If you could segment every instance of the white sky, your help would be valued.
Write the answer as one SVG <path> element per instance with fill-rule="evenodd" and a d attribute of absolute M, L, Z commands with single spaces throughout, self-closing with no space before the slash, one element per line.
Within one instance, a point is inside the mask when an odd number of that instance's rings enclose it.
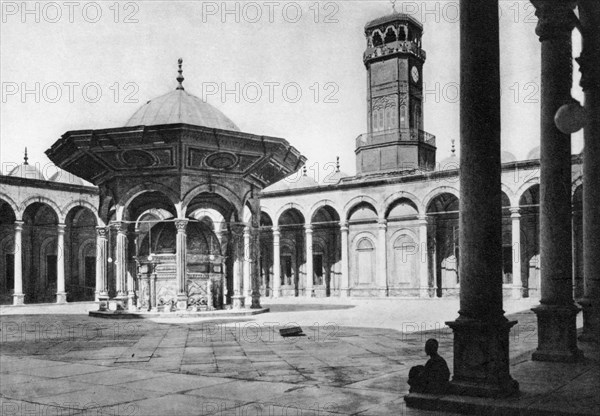
<path fill-rule="evenodd" d="M 30 163 L 49 164 L 44 152 L 67 130 L 119 127 L 146 101 L 176 88 L 177 59 L 182 56 L 186 91 L 201 97 L 216 86 L 218 94 L 205 97 L 246 132 L 286 138 L 309 159 L 308 167 L 321 181 L 339 154 L 343 172 L 355 173 L 355 138 L 366 130 L 366 71 L 361 59 L 366 43 L 363 31 L 366 21 L 392 12 L 389 1 L 284 1 L 272 2 L 150 1 L 122 2 L 105 1 L 95 2 L 27 2 L 27 8 L 33 12 L 23 15 L 23 2 L 2 1 L 0 80 L 3 88 L 0 115 L 0 157 L 3 175 L 23 159 L 23 147 L 28 146 Z M 536 19 L 529 1 L 502 0 L 501 11 L 502 142 L 504 148 L 522 160 L 539 141 L 539 41 L 534 32 Z M 424 23 L 423 47 L 428 54 L 424 69 L 425 95 L 424 115 L 425 130 L 437 136 L 438 161 L 450 155 L 450 139 L 459 140 L 459 108 L 457 87 L 459 78 L 459 30 L 457 1 L 397 1 L 396 10 L 408 12 Z M 578 66 L 574 64 L 574 97 L 581 99 Z M 573 137 L 573 151 L 582 150 L 581 133 Z M 220 95 L 224 88 L 234 90 L 238 84 L 240 94 Z M 298 86 L 303 96 L 293 103 Z M 23 89 L 35 90 L 39 91 L 23 95 Z M 257 100 L 257 84 L 263 96 Z M 98 87 L 101 94 L 93 103 Z M 223 16 L 225 8 L 233 12 Z M 283 96 L 286 83 L 288 96 Z M 274 93 L 270 103 L 270 87 Z"/>

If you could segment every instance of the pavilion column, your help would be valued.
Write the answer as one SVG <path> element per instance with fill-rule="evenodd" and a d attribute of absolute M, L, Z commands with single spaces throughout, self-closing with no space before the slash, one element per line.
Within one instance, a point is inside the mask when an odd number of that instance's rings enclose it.
<path fill-rule="evenodd" d="M 576 19 L 573 11 L 576 1 L 532 0 L 538 19 L 536 31 L 541 43 L 541 144 L 540 177 L 540 252 L 541 296 L 540 305 L 532 310 L 537 314 L 538 326 L 538 347 L 531 357 L 535 361 L 574 361 L 583 355 L 577 347 L 576 330 L 576 316 L 580 309 L 573 302 L 572 281 L 571 173 L 571 135 L 560 132 L 555 124 L 554 118 L 557 111 L 562 105 L 571 101 L 572 60 L 572 47 L 571 38 Z"/>
<path fill-rule="evenodd" d="M 452 384 L 455 394 L 488 397 L 507 396 L 518 392 L 518 383 L 512 379 L 509 369 L 509 330 L 517 321 L 508 322 L 502 308 L 502 210 L 501 206 L 500 109 L 499 0 L 461 0 L 460 5 L 460 128 L 461 132 L 459 237 L 460 253 L 459 269 L 460 281 L 460 303 L 459 318 L 446 324 L 454 330 L 454 372 Z"/>
<path fill-rule="evenodd" d="M 116 305 L 117 309 L 122 310 L 124 307 L 123 300 L 127 297 L 126 289 L 127 267 L 126 263 L 127 253 L 127 224 L 123 222 L 118 222 L 114 224 L 117 231 L 116 242 L 115 276 L 117 296 L 116 297 Z"/>
<path fill-rule="evenodd" d="M 66 255 L 64 239 L 66 224 L 58 224 L 57 227 L 58 234 L 57 241 L 57 298 L 57 303 L 66 303 L 65 278 L 65 269 Z"/>
<path fill-rule="evenodd" d="M 428 249 L 427 235 L 428 231 L 427 226 L 428 222 L 427 219 L 427 215 L 419 215 L 418 219 L 419 233 L 419 246 L 420 248 L 419 253 L 420 257 L 419 268 L 419 296 L 423 298 L 429 298 L 429 276 Z"/>
<path fill-rule="evenodd" d="M 187 270 L 187 236 L 186 231 L 188 220 L 186 219 L 178 219 L 174 221 L 177 232 L 176 237 L 176 270 L 177 292 L 177 310 L 183 311 L 187 309 L 187 290 L 186 286 Z"/>
<path fill-rule="evenodd" d="M 348 297 L 350 294 L 349 267 L 348 250 L 349 230 L 348 223 L 345 221 L 340 222 L 341 240 L 341 297 Z"/>
<path fill-rule="evenodd" d="M 312 297 L 313 293 L 313 234 L 312 224 L 305 224 L 305 233 L 306 255 L 306 278 L 305 295 L 308 297 Z"/>
<path fill-rule="evenodd" d="M 251 300 L 252 287 L 251 286 L 251 272 L 252 268 L 251 249 L 251 237 L 250 226 L 244 227 L 243 236 L 244 257 L 243 266 L 243 294 L 245 297 L 245 304 L 250 304 Z"/>
<path fill-rule="evenodd" d="M 272 230 L 273 234 L 273 297 L 276 298 L 280 296 L 281 276 L 280 247 L 280 232 L 278 226 L 273 226 Z"/>
<path fill-rule="evenodd" d="M 510 207 L 512 228 L 511 232 L 512 238 L 512 261 L 513 291 L 512 296 L 514 299 L 518 299 L 522 297 L 522 292 L 523 288 L 521 266 L 521 261 L 520 220 L 521 216 L 519 207 Z"/>
<path fill-rule="evenodd" d="M 227 269 L 226 258 L 225 256 L 227 252 L 228 236 L 227 231 L 223 230 L 217 233 L 217 237 L 219 240 L 222 255 L 221 272 L 221 289 L 220 294 L 219 305 L 222 309 L 227 302 Z"/>
<path fill-rule="evenodd" d="M 583 47 L 582 54 L 578 61 L 580 65 L 582 74 L 581 85 L 585 94 L 585 107 L 588 119 L 584 131 L 583 182 L 583 247 L 584 269 L 584 297 L 579 301 L 583 308 L 583 332 L 581 336 L 582 340 L 600 342 L 600 216 L 598 212 L 600 205 L 600 35 L 598 29 L 600 25 L 600 4 L 595 0 L 579 0 L 579 13 L 583 34 Z"/>
<path fill-rule="evenodd" d="M 13 248 L 14 256 L 14 281 L 13 304 L 16 305 L 24 304 L 23 284 L 22 261 L 23 252 L 22 241 L 22 234 L 24 222 L 22 221 L 15 221 L 14 250 Z"/>
<path fill-rule="evenodd" d="M 100 310 L 106 310 L 108 297 L 107 288 L 107 256 L 108 248 L 107 231 L 106 227 L 96 227 L 96 273 L 96 290 L 95 292 L 96 302 L 100 302 L 99 307 Z"/>
<path fill-rule="evenodd" d="M 387 273 L 387 225 L 387 221 L 384 219 L 380 219 L 378 222 L 378 231 L 377 264 L 376 271 L 377 275 L 376 277 L 377 285 L 383 292 L 383 296 L 388 296 Z"/>
<path fill-rule="evenodd" d="M 242 292 L 243 266 L 244 262 L 244 252 L 243 241 L 240 237 L 239 226 L 233 224 L 232 237 L 234 258 L 233 265 L 233 290 L 232 303 L 233 309 L 242 309 L 244 306 L 244 302 L 245 298 Z"/>
<path fill-rule="evenodd" d="M 250 272 L 251 300 L 250 309 L 261 309 L 260 300 L 261 277 L 260 268 L 260 244 L 259 240 L 260 236 L 259 219 L 260 211 L 258 211 L 253 214 L 252 221 L 252 226 L 250 229 Z"/>

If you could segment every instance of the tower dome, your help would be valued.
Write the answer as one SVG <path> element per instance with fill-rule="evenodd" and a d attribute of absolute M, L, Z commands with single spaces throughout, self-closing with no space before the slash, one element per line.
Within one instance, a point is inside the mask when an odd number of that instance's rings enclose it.
<path fill-rule="evenodd" d="M 35 166 L 28 164 L 28 159 L 27 148 L 25 148 L 24 160 L 23 164 L 20 165 L 11 170 L 8 174 L 8 176 L 22 178 L 27 179 L 42 180 L 46 180 L 42 172 Z"/>
<path fill-rule="evenodd" d="M 223 113 L 199 98 L 187 92 L 182 85 L 183 79 L 181 66 L 183 61 L 179 58 L 179 76 L 177 77 L 178 85 L 175 90 L 149 101 L 136 111 L 126 123 L 124 127 L 130 127 L 142 125 L 146 126 L 170 124 L 182 123 L 226 130 L 241 131 L 228 117 L 226 117 Z"/>

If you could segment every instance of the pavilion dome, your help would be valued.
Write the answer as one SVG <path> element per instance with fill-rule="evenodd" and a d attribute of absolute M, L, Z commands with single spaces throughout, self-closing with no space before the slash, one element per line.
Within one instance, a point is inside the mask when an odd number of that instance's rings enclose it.
<path fill-rule="evenodd" d="M 58 168 L 58 171 L 50 177 L 49 181 L 60 183 L 75 185 L 85 185 L 83 180 L 73 174 Z"/>
<path fill-rule="evenodd" d="M 311 177 L 306 174 L 306 169 L 304 169 L 302 174 L 297 180 L 292 174 L 292 177 L 288 177 L 266 188 L 265 191 L 269 192 L 274 191 L 280 191 L 305 188 L 316 186 L 319 184 Z"/>
<path fill-rule="evenodd" d="M 175 90 L 166 94 L 150 100 L 135 112 L 127 122 L 124 127 L 161 125 L 182 123 L 226 130 L 240 131 L 236 124 L 214 107 L 197 97 L 185 91 L 182 84 L 183 80 L 181 65 L 183 60 L 179 59 L 179 76 L 176 78 L 179 84 Z"/>

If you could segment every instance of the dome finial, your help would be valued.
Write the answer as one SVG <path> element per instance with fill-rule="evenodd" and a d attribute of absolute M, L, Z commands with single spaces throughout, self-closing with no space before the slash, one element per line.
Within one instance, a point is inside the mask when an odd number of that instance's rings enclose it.
<path fill-rule="evenodd" d="M 340 164 L 339 160 L 340 160 L 339 156 L 336 156 L 336 172 L 340 172 Z"/>
<path fill-rule="evenodd" d="M 307 176 L 307 169 L 306 165 L 304 166 L 303 167 L 303 176 Z"/>
<path fill-rule="evenodd" d="M 184 80 L 184 78 L 182 74 L 183 73 L 182 66 L 183 59 L 179 57 L 178 62 L 178 72 L 179 74 L 177 78 L 176 78 L 178 82 L 178 86 L 177 86 L 176 90 L 184 90 L 182 83 Z"/>
<path fill-rule="evenodd" d="M 456 152 L 455 145 L 455 139 L 453 139 L 451 140 L 452 146 L 451 148 L 452 156 L 455 156 L 455 150 Z"/>
<path fill-rule="evenodd" d="M 396 0 L 390 0 L 390 2 L 392 5 L 392 11 L 393 13 L 397 13 L 396 6 Z"/>
<path fill-rule="evenodd" d="M 25 147 L 24 158 L 24 165 L 28 165 L 28 156 L 27 147 Z"/>

